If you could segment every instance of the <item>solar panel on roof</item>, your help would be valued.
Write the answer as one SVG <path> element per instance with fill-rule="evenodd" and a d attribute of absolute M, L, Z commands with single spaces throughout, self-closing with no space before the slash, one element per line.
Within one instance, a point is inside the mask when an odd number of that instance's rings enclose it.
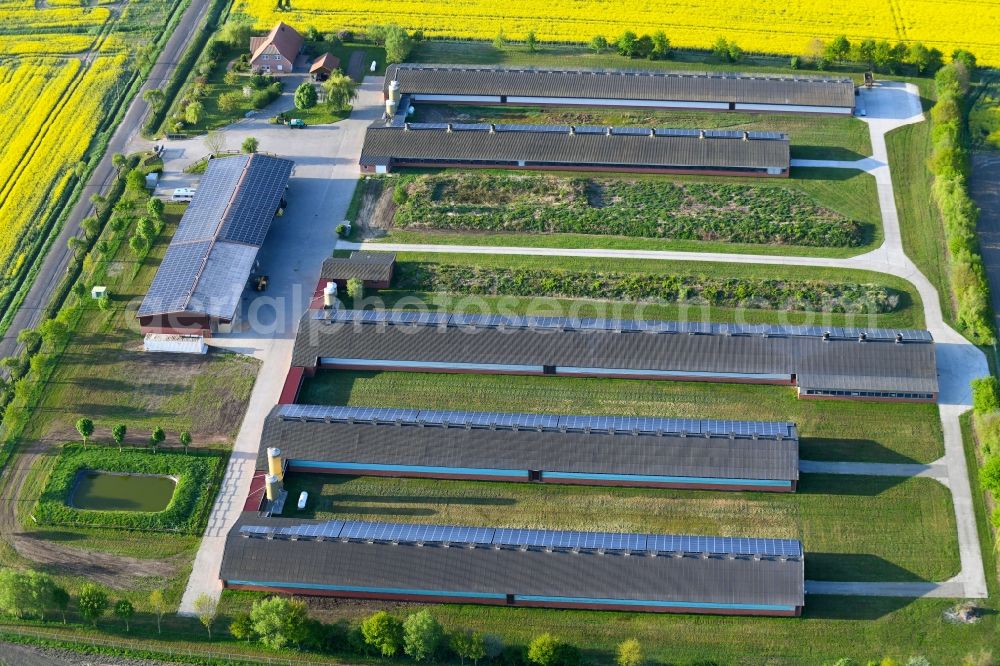
<path fill-rule="evenodd" d="M 413 543 L 441 543 L 488 544 L 492 542 L 494 530 L 492 528 L 391 523 L 348 521 L 340 532 L 340 539 L 402 542 Z"/>
<path fill-rule="evenodd" d="M 202 241 L 170 245 L 138 311 L 139 316 L 162 313 L 180 312 L 184 310 L 195 288 L 197 280 L 206 261 L 213 241 Z"/>

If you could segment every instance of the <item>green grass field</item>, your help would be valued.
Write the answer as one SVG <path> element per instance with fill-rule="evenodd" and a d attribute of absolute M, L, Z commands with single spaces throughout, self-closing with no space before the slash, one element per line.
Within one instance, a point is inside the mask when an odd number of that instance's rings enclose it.
<path fill-rule="evenodd" d="M 312 518 L 374 520 L 528 528 L 748 536 L 802 539 L 806 552 L 806 578 L 829 580 L 945 580 L 959 571 L 953 511 L 948 490 L 934 480 L 805 475 L 796 494 L 736 493 L 405 479 L 374 478 L 292 474 L 285 479 L 291 498 L 304 489 L 310 492 L 311 509 L 293 515 Z"/>
<path fill-rule="evenodd" d="M 765 181 L 767 186 L 786 187 L 800 190 L 822 205 L 864 224 L 867 231 L 864 245 L 857 247 L 842 247 L 836 248 L 784 245 L 749 244 L 712 241 L 699 241 L 579 234 L 489 233 L 391 229 L 389 235 L 380 240 L 386 242 L 543 247 L 657 250 L 720 252 L 745 254 L 847 257 L 869 251 L 881 244 L 883 236 L 874 178 L 857 170 L 803 168 L 794 170 L 792 179 L 776 179 Z M 711 182 L 762 185 L 760 179 L 716 178 Z M 704 178 L 677 175 L 665 177 L 679 183 L 705 182 Z M 600 178 L 616 178 L 639 179 L 664 177 L 632 174 L 613 176 L 601 173 Z M 587 174 L 566 174 L 572 178 Z"/>
<path fill-rule="evenodd" d="M 415 122 L 493 123 L 511 124 L 629 126 L 690 129 L 712 129 L 784 132 L 790 135 L 792 159 L 856 160 L 870 155 L 872 151 L 867 125 L 860 120 L 852 117 L 812 116 L 797 114 L 710 113 L 705 112 L 607 109 L 588 107 L 499 107 L 418 105 L 414 117 Z"/>
<path fill-rule="evenodd" d="M 895 311 L 881 314 L 852 314 L 721 307 L 690 304 L 669 304 L 530 298 L 471 296 L 391 290 L 384 290 L 372 295 L 374 303 L 397 308 L 415 307 L 455 311 L 480 311 L 485 307 L 513 313 L 558 316 L 601 317 L 749 323 L 799 324 L 803 325 L 924 328 L 923 310 L 919 295 L 907 281 L 889 275 L 865 271 L 775 265 L 653 260 L 619 260 L 521 255 L 398 253 L 397 259 L 403 267 L 408 262 L 422 262 L 518 268 L 558 269 L 584 271 L 588 270 L 687 275 L 727 278 L 791 279 L 881 285 L 891 288 L 900 298 Z"/>
<path fill-rule="evenodd" d="M 936 405 L 839 401 L 798 401 L 793 388 L 785 387 L 663 381 L 418 373 L 320 372 L 314 379 L 307 379 L 299 398 L 300 403 L 516 412 L 772 420 L 797 422 L 800 432 L 803 459 L 893 462 L 932 462 L 944 453 Z"/>

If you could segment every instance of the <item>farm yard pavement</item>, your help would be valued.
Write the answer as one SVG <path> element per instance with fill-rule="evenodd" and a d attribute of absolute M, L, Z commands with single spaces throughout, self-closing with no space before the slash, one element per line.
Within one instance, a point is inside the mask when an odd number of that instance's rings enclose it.
<path fill-rule="evenodd" d="M 264 418 L 277 402 L 290 364 L 296 325 L 314 293 L 323 259 L 330 255 L 335 245 L 335 226 L 343 219 L 359 177 L 358 162 L 366 127 L 382 114 L 382 77 L 366 77 L 349 118 L 330 125 L 316 125 L 297 131 L 256 118 L 241 121 L 222 130 L 228 145 L 237 147 L 247 135 L 257 137 L 261 148 L 296 161 L 289 184 L 286 213 L 275 222 L 258 257 L 263 271 L 270 279 L 267 294 L 244 300 L 244 323 L 243 330 L 209 340 L 210 345 L 255 356 L 263 360 L 230 461 L 180 605 L 180 614 L 193 614 L 194 600 L 204 592 L 217 597 L 221 592 L 219 574 L 226 535 L 239 516 L 247 496 L 256 461 Z M 166 169 L 176 170 L 206 154 L 201 139 L 165 142 Z M 291 92 L 275 103 L 291 105 Z"/>
<path fill-rule="evenodd" d="M 861 589 L 872 595 L 926 596 L 932 594 L 971 598 L 986 598 L 987 590 L 959 418 L 971 405 L 971 380 L 989 374 L 985 355 L 945 322 L 936 289 L 907 256 L 903 249 L 885 138 L 891 130 L 924 120 L 918 89 L 912 84 L 897 82 L 880 82 L 872 90 L 860 90 L 868 115 L 861 119 L 869 125 L 873 156 L 853 162 L 793 161 L 793 166 L 831 166 L 836 168 L 863 169 L 875 178 L 884 231 L 884 243 L 874 251 L 847 259 L 661 251 L 442 245 L 393 243 L 338 243 L 338 249 L 408 252 L 594 257 L 599 258 L 696 261 L 827 267 L 870 270 L 891 274 L 907 280 L 917 288 L 924 306 L 926 325 L 936 342 L 940 388 L 939 409 L 945 444 L 945 457 L 937 465 L 946 468 L 946 484 L 951 490 L 957 520 L 961 573 L 949 581 L 938 584 L 931 590 L 872 583 L 841 584 L 824 588 L 831 594 L 862 594 Z"/>

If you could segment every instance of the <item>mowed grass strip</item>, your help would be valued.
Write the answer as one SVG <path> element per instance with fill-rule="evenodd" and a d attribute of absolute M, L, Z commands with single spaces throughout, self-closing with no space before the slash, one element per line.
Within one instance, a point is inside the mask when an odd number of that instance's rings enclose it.
<path fill-rule="evenodd" d="M 792 421 L 799 425 L 802 459 L 839 460 L 899 463 L 910 462 L 931 463 L 944 453 L 937 406 L 929 404 L 880 403 L 853 401 L 798 400 L 794 388 L 733 384 L 587 378 L 379 372 L 322 372 L 305 383 L 299 401 L 308 404 L 323 404 L 540 413 Z"/>
<path fill-rule="evenodd" d="M 292 474 L 285 480 L 291 496 L 309 490 L 311 508 L 295 515 L 306 517 L 495 526 L 499 527 L 761 537 L 801 539 L 806 550 L 807 579 L 866 581 L 945 580 L 959 571 L 953 512 L 948 491 L 933 479 L 804 475 L 797 494 L 735 493 L 652 489 L 523 484 Z"/>

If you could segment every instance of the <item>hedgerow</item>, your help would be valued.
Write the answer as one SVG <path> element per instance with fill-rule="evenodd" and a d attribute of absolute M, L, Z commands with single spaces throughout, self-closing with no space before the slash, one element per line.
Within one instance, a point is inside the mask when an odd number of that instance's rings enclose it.
<path fill-rule="evenodd" d="M 943 219 L 949 255 L 951 289 L 957 306 L 957 325 L 976 344 L 992 344 L 995 339 L 991 308 L 989 302 L 989 290 L 976 232 L 978 210 L 968 194 L 967 183 L 969 160 L 962 143 L 965 121 L 964 109 L 969 73 L 961 62 L 953 62 L 939 71 L 934 79 L 938 98 L 931 112 L 934 147 L 928 165 L 934 176 L 933 197 Z"/>
<path fill-rule="evenodd" d="M 128 450 L 121 452 L 109 447 L 92 446 L 84 448 L 76 444 L 67 444 L 63 448 L 39 500 L 33 515 L 40 524 L 61 525 L 78 525 L 145 530 L 165 530 L 196 534 L 200 532 L 210 510 L 216 484 L 223 465 L 223 456 L 214 453 L 194 455 L 138 450 Z M 138 512 L 82 510 L 71 507 L 67 503 L 80 470 L 93 470 L 145 474 L 172 475 L 178 479 L 174 493 L 166 509 L 160 512 Z"/>
<path fill-rule="evenodd" d="M 535 175 L 480 174 L 428 175 L 402 180 L 393 195 L 398 206 L 393 223 L 401 227 L 451 230 L 502 231 L 540 233 L 572 233 L 744 243 L 834 247 L 852 247 L 864 244 L 864 225 L 816 203 L 805 193 L 788 187 L 716 183 L 677 183 L 664 180 L 634 180 L 571 178 Z"/>
<path fill-rule="evenodd" d="M 405 290 L 462 294 L 531 297 L 555 297 L 656 302 L 667 303 L 679 302 L 729 307 L 844 313 L 886 313 L 895 310 L 899 303 L 899 294 L 892 289 L 872 284 L 839 283 L 814 280 L 787 280 L 744 278 L 719 278 L 700 275 L 687 275 L 578 271 L 550 269 L 503 268 L 433 263 L 404 263 L 398 266 L 395 287 Z"/>

